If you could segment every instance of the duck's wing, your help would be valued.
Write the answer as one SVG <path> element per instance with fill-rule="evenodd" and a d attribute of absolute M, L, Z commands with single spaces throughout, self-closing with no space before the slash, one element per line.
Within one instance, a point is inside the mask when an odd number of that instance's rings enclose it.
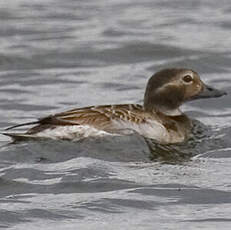
<path fill-rule="evenodd" d="M 40 128 L 45 128 L 45 126 L 51 126 L 74 125 L 87 125 L 92 126 L 96 128 L 103 129 L 110 127 L 112 121 L 115 120 L 128 121 L 138 123 L 144 122 L 143 110 L 142 106 L 134 104 L 126 104 L 124 105 L 113 105 L 95 106 L 75 109 L 60 113 L 47 117 L 40 119 L 38 125 L 29 130 L 29 133 L 33 132 L 32 133 L 40 131 Z"/>
<path fill-rule="evenodd" d="M 139 105 L 133 104 L 126 104 L 122 105 L 113 105 L 99 106 L 95 106 L 83 108 L 76 109 L 61 113 L 55 115 L 52 117 L 66 122 L 70 122 L 73 124 L 79 124 L 84 125 L 82 124 L 96 125 L 97 123 L 106 122 L 115 119 L 119 119 L 128 121 L 137 122 L 138 123 L 142 121 L 142 117 L 141 114 L 143 111 L 143 107 Z"/>
<path fill-rule="evenodd" d="M 112 105 L 94 106 L 82 108 L 79 108 L 60 113 L 46 117 L 42 118 L 35 122 L 26 123 L 10 127 L 7 130 L 17 127 L 26 125 L 37 124 L 37 125 L 28 130 L 27 134 L 32 134 L 53 126 L 76 125 L 87 125 L 95 127 L 95 128 L 104 129 L 107 127 L 110 127 L 111 122 L 114 120 L 128 121 L 137 123 L 142 123 L 145 119 L 142 106 L 135 104 L 124 104 L 122 105 Z"/>

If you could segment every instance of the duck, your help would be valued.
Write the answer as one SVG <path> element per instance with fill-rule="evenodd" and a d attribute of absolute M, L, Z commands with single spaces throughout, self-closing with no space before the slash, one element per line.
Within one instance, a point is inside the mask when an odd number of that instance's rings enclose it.
<path fill-rule="evenodd" d="M 145 138 L 152 139 L 161 144 L 171 144 L 184 142 L 189 138 L 192 132 L 192 120 L 184 113 L 180 110 L 180 106 L 186 102 L 198 99 L 220 97 L 227 94 L 224 91 L 216 89 L 205 84 L 197 73 L 191 69 L 181 68 L 168 68 L 159 71 L 152 75 L 148 81 L 144 95 L 143 105 L 139 104 L 124 104 L 104 105 L 92 106 L 74 109 L 41 118 L 35 121 L 12 126 L 6 129 L 7 131 L 21 126 L 33 126 L 23 133 L 12 133 L 6 132 L 2 134 L 9 136 L 15 141 L 29 139 L 45 139 L 49 138 L 57 140 L 79 140 L 87 137 L 109 135 L 121 135 L 132 132 L 137 133 Z"/>

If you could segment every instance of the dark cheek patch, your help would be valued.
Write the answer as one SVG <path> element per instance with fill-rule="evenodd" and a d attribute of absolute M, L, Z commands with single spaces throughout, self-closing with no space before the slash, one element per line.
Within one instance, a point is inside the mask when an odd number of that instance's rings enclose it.
<path fill-rule="evenodd" d="M 182 102 L 184 98 L 184 90 L 181 89 L 176 86 L 169 86 L 169 87 L 162 91 L 157 94 L 154 95 L 154 99 L 153 103 L 160 106 L 164 106 L 168 108 L 169 109 L 174 109 L 178 107 Z"/>

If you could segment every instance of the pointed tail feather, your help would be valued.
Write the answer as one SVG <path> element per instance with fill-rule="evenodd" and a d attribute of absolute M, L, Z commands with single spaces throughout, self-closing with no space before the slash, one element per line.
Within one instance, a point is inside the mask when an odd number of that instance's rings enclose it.
<path fill-rule="evenodd" d="M 38 121 L 33 121 L 35 122 L 31 122 L 19 124 L 12 126 L 9 127 L 5 129 L 6 131 L 9 130 L 19 127 L 24 126 L 37 124 L 40 122 Z"/>
<path fill-rule="evenodd" d="M 15 141 L 19 141 L 32 140 L 36 138 L 37 139 L 41 139 L 43 138 L 38 138 L 38 137 L 33 135 L 22 133 L 0 133 L 6 136 L 12 137 L 11 138 Z"/>

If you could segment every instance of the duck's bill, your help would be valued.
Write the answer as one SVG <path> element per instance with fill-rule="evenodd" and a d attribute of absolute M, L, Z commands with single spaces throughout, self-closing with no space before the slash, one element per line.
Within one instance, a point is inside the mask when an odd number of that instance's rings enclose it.
<path fill-rule="evenodd" d="M 193 99 L 197 99 L 210 98 L 220 97 L 228 94 L 224 91 L 213 88 L 207 85 L 204 85 L 204 87 L 202 91 L 197 95 L 193 97 Z"/>

